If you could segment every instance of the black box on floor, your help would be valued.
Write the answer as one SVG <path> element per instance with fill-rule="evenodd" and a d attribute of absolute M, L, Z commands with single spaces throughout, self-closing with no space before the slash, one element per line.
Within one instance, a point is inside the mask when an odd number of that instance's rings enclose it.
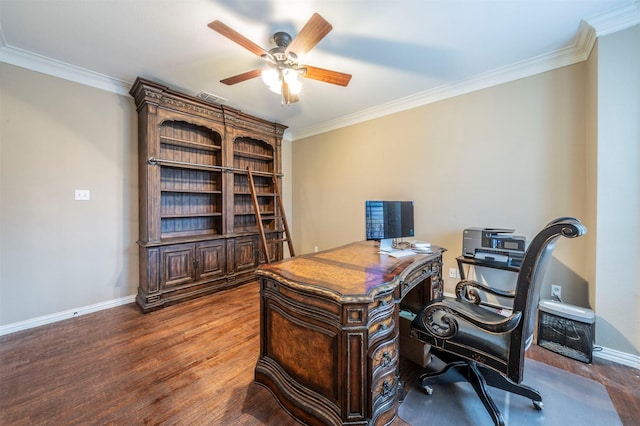
<path fill-rule="evenodd" d="M 430 350 L 431 346 L 420 341 L 410 336 L 411 330 L 411 324 L 416 315 L 410 311 L 402 310 L 400 311 L 399 338 L 400 354 L 411 361 L 423 368 L 429 364 L 430 358 Z"/>
<path fill-rule="evenodd" d="M 538 345 L 552 351 L 577 360 L 588 363 L 592 363 L 592 351 L 594 340 L 594 329 L 595 317 L 593 311 L 589 309 L 550 300 L 542 300 L 539 304 L 537 341 Z"/>

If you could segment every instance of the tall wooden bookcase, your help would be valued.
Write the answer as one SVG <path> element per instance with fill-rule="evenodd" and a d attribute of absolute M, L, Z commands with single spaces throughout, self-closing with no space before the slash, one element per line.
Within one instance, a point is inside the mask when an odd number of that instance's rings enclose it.
<path fill-rule="evenodd" d="M 250 191 L 247 168 L 252 172 L 264 228 L 269 244 L 270 260 L 280 260 L 283 255 L 281 226 L 274 216 L 277 203 L 275 185 L 281 183 L 281 141 L 285 126 L 253 117 L 238 110 L 210 103 L 172 90 L 164 86 L 138 77 L 130 92 L 136 103 L 138 115 L 139 181 L 139 229 L 140 279 L 136 302 L 144 313 L 167 305 L 241 284 L 254 279 L 255 268 L 265 259 L 260 247 L 257 222 Z"/>

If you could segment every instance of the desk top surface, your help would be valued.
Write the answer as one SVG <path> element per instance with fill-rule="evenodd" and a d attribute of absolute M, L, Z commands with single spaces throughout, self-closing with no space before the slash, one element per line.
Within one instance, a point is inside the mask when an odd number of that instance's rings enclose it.
<path fill-rule="evenodd" d="M 297 289 L 325 296 L 342 301 L 372 299 L 376 294 L 394 288 L 402 278 L 441 255 L 445 250 L 439 247 L 432 247 L 432 252 L 424 254 L 420 253 L 410 257 L 396 258 L 380 253 L 372 241 L 361 241 L 321 252 L 302 255 L 274 263 L 261 265 L 257 271 L 258 276 L 270 277 Z"/>

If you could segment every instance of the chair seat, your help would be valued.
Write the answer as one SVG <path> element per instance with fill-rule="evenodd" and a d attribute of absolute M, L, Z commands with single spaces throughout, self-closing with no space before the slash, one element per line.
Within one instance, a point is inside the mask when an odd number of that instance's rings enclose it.
<path fill-rule="evenodd" d="M 446 350 L 464 348 L 478 355 L 487 356 L 503 362 L 507 361 L 511 333 L 498 334 L 488 333 L 467 321 L 461 318 L 456 318 L 458 325 L 458 332 L 449 339 L 442 339 L 432 336 L 423 324 L 422 319 L 418 316 L 413 320 L 412 327 L 423 331 L 419 337 L 421 341 L 426 337 L 426 342 L 441 349 Z M 449 297 L 443 297 L 440 303 L 445 307 L 455 311 L 462 312 L 484 323 L 496 323 L 505 320 L 504 316 L 483 307 Z M 435 312 L 432 320 L 438 323 L 442 322 L 442 316 L 446 314 L 445 310 Z"/>

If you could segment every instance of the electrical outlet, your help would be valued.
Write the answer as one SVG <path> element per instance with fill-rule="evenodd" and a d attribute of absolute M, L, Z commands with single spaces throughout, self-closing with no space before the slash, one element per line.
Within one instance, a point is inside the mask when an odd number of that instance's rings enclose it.
<path fill-rule="evenodd" d="M 458 270 L 455 268 L 450 268 L 449 273 L 449 277 L 454 279 L 458 278 Z"/>
<path fill-rule="evenodd" d="M 89 201 L 90 199 L 90 190 L 82 190 L 76 189 L 75 192 L 75 200 L 84 201 Z"/>
<path fill-rule="evenodd" d="M 559 300 L 561 300 L 561 286 L 559 285 L 551 285 L 551 296 L 556 298 Z"/>

